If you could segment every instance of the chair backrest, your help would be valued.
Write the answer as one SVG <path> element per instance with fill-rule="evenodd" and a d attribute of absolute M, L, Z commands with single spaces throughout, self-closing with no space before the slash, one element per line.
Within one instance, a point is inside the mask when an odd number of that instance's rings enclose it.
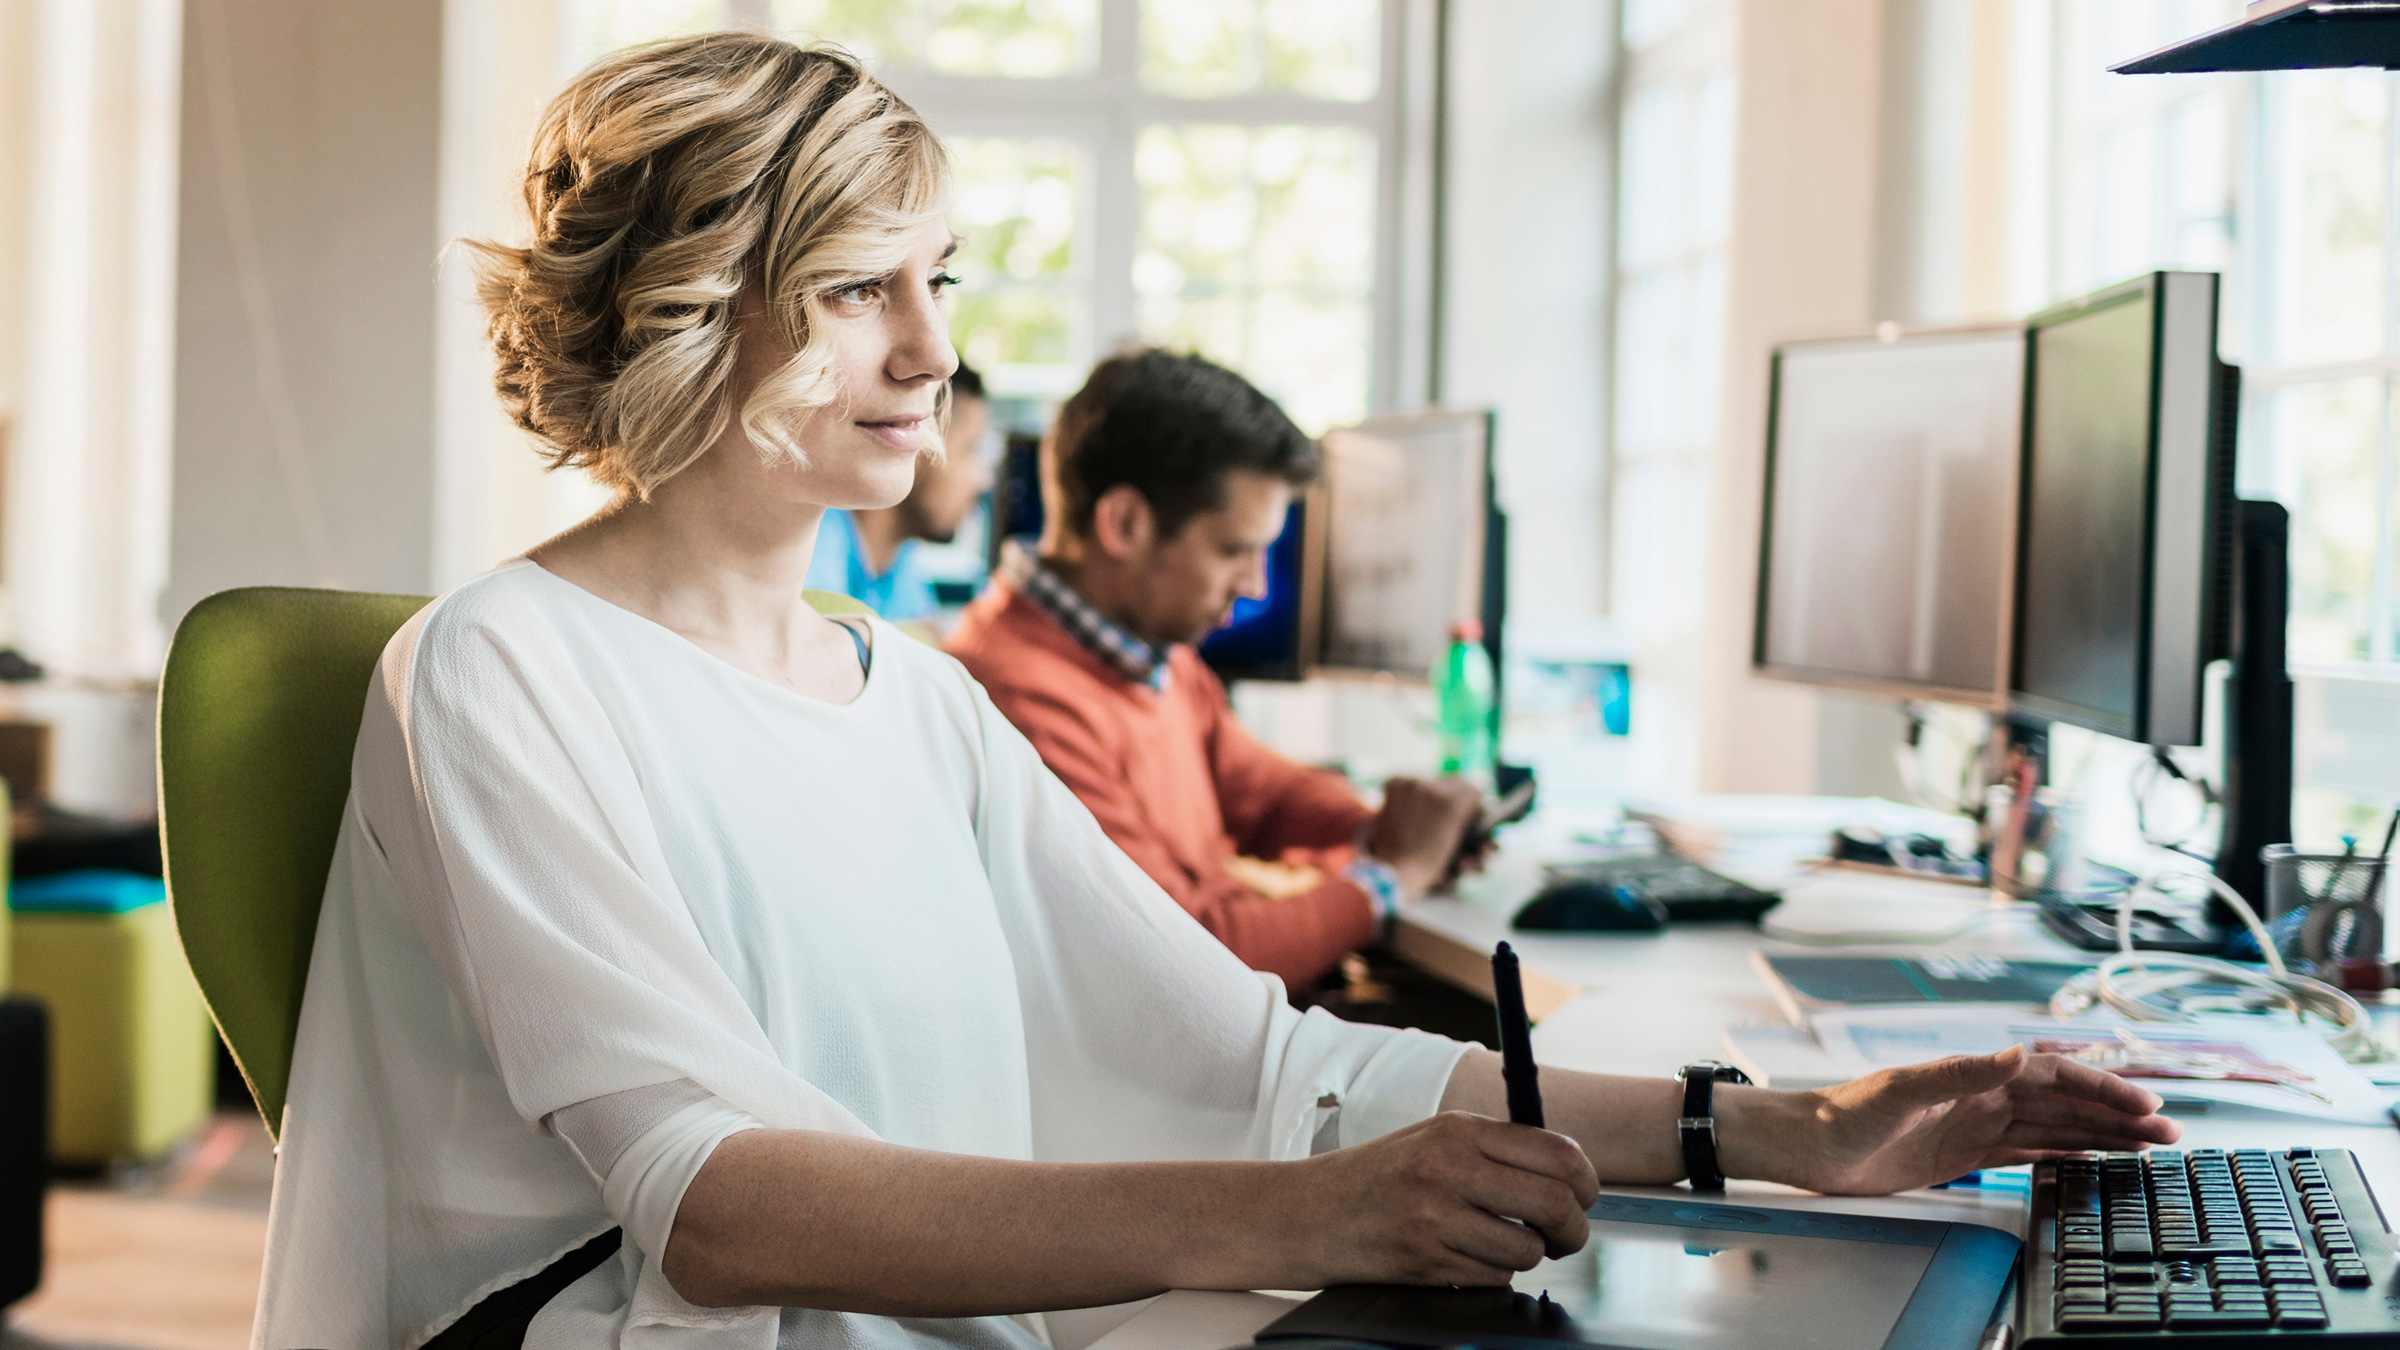
<path fill-rule="evenodd" d="M 262 586 L 221 592 L 196 604 L 177 628 L 160 682 L 158 735 L 160 818 L 169 896 L 182 946 L 207 1004 L 271 1131 L 278 1134 L 316 924 L 348 793 L 353 752 L 375 666 L 388 641 L 429 598 Z M 811 591 L 806 598 L 823 614 L 866 612 L 850 597 Z"/>

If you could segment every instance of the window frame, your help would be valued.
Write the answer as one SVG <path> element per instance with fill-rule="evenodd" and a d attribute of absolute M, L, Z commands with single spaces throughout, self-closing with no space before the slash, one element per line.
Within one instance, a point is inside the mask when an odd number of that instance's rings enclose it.
<path fill-rule="evenodd" d="M 1210 99 L 1169 97 L 1144 89 L 1140 68 L 1141 0 L 1100 0 L 1094 66 L 1085 74 L 1036 78 L 954 76 L 896 62 L 876 72 L 946 137 L 1055 140 L 1078 145 L 1089 177 L 1078 185 L 1079 239 L 1074 267 L 1090 296 L 1071 362 L 1076 377 L 1103 353 L 1140 338 L 1133 270 L 1141 219 L 1134 157 L 1141 130 L 1151 124 L 1339 127 L 1364 131 L 1376 140 L 1376 175 L 1366 414 L 1374 416 L 1424 402 L 1431 342 L 1435 23 L 1440 0 L 1380 0 L 1379 73 L 1375 96 L 1356 103 L 1269 93 Z M 725 18 L 740 26 L 767 28 L 768 0 L 726 0 Z M 1073 391 L 1048 385 L 1010 387 L 1013 370 L 992 382 L 995 395 L 1058 399 Z"/>
<path fill-rule="evenodd" d="M 1645 531 L 1628 528 L 1618 515 L 1636 495 L 1627 491 L 1625 480 L 1634 473 L 1672 474 L 1679 468 L 1699 491 L 1686 493 L 1691 501 L 1705 502 L 1722 431 L 1723 372 L 1715 380 L 1717 400 L 1708 410 L 1713 429 L 1703 436 L 1651 443 L 1628 437 L 1621 377 L 1627 345 L 1626 298 L 1643 278 L 1681 271 L 1697 272 L 1714 255 L 1730 275 L 1734 222 L 1729 217 L 1721 234 L 1706 240 L 1685 239 L 1673 251 L 1634 262 L 1627 260 L 1625 198 L 1631 155 L 1625 138 L 1631 110 L 1644 92 L 1659 85 L 1703 81 L 1720 72 L 1734 80 L 1734 141 L 1738 143 L 1740 17 L 1735 0 L 1690 0 L 1682 17 L 1639 48 L 1627 42 L 1622 4 L 1615 18 L 1610 117 L 1613 160 L 1605 226 L 1609 254 L 1604 389 L 1602 519 L 1608 522 L 1609 540 L 1601 552 L 1603 612 L 1639 627 L 1644 609 L 1627 590 L 1632 579 L 1618 552 L 1620 545 L 1642 537 Z M 1729 141 L 1724 192 L 1738 192 L 1738 144 Z M 1718 315 L 1718 350 L 1700 356 L 1721 366 L 1727 356 L 1725 314 Z M 1703 514 L 1681 532 L 1691 539 L 1707 539 L 1709 523 Z M 1729 289 L 1718 301 L 1729 303 Z"/>

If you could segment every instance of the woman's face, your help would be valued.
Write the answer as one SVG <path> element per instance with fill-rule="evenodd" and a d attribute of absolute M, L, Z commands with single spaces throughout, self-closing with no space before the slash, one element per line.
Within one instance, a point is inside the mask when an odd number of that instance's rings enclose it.
<path fill-rule="evenodd" d="M 941 292 L 952 282 L 945 265 L 957 242 L 946 224 L 929 224 L 900 270 L 881 278 L 863 278 L 827 296 L 821 310 L 843 396 L 811 412 L 795 431 L 807 463 L 789 468 L 791 486 L 802 500 L 830 508 L 869 509 L 892 506 L 909 494 L 921 455 L 940 446 L 934 416 L 941 388 L 957 366 Z M 753 334 L 772 333 L 761 310 L 745 307 L 741 366 L 751 367 L 754 352 L 761 366 L 739 372 L 746 389 L 790 357 L 780 340 L 751 341 Z"/>

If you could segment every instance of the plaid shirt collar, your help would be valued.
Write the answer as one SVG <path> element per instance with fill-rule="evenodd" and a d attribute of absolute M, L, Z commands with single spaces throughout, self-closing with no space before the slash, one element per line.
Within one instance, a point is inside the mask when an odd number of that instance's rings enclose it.
<path fill-rule="evenodd" d="M 1006 549 L 1000 574 L 1088 651 L 1132 681 L 1163 691 L 1168 678 L 1168 649 L 1145 642 L 1108 618 L 1038 559 L 1031 550 L 1011 542 Z"/>

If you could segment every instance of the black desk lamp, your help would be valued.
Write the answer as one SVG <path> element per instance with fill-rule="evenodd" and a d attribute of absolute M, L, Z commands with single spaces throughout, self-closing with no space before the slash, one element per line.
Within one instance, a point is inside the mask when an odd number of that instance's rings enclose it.
<path fill-rule="evenodd" d="M 2400 69 L 2400 0 L 2253 0 L 2243 20 L 2111 68 L 2117 73 L 2140 74 L 2357 67 Z"/>

